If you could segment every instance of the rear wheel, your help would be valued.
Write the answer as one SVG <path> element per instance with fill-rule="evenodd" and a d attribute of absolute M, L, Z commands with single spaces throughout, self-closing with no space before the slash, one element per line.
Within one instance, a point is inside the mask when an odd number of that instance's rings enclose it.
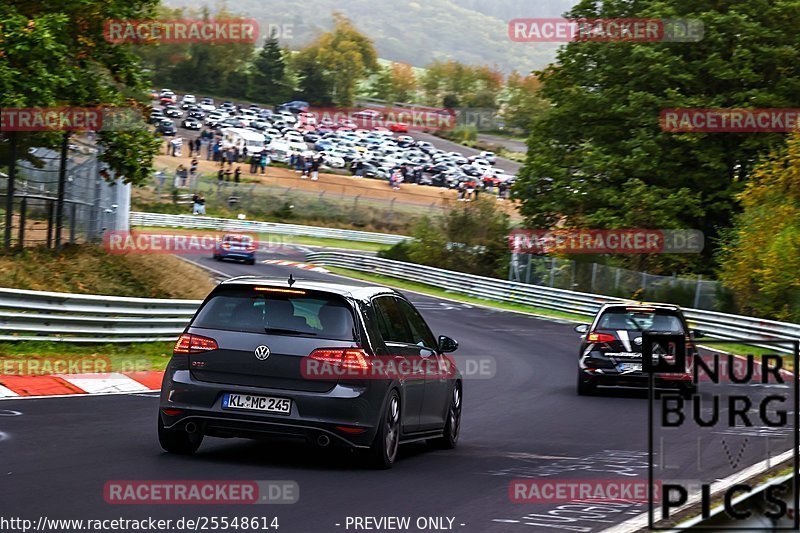
<path fill-rule="evenodd" d="M 458 382 L 454 388 L 449 407 L 448 414 L 443 436 L 433 442 L 439 447 L 445 449 L 452 449 L 456 447 L 460 433 L 462 405 L 462 395 L 461 386 Z"/>
<path fill-rule="evenodd" d="M 391 468 L 395 460 L 399 446 L 400 432 L 400 399 L 397 391 L 392 391 L 380 422 L 378 431 L 369 450 L 371 465 L 376 468 L 383 469 Z"/>
<path fill-rule="evenodd" d="M 582 376 L 580 370 L 577 379 L 577 393 L 582 396 L 593 395 L 596 391 L 596 386 L 585 381 Z"/>
<path fill-rule="evenodd" d="M 246 260 L 246 264 L 250 265 L 254 265 L 255 263 L 255 259 L 249 259 L 251 260 Z"/>
<path fill-rule="evenodd" d="M 180 430 L 164 428 L 159 417 L 158 424 L 158 438 L 162 449 L 170 453 L 185 455 L 191 455 L 198 449 L 202 442 L 203 438 L 203 434 L 198 432 L 194 433 L 190 433 Z"/>

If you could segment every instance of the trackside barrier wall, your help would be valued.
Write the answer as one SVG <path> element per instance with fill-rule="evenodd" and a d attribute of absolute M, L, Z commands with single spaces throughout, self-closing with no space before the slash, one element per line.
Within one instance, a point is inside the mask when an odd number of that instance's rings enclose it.
<path fill-rule="evenodd" d="M 412 238 L 410 237 L 392 234 L 288 224 L 186 215 L 179 215 L 141 212 L 131 212 L 130 221 L 131 226 L 150 226 L 174 228 L 204 229 L 218 231 L 235 231 L 284 235 L 303 236 L 385 244 L 395 244 Z"/>
<path fill-rule="evenodd" d="M 340 267 L 422 283 L 457 293 L 494 301 L 518 304 L 592 317 L 603 303 L 630 301 L 606 296 L 533 285 L 479 276 L 415 264 L 341 252 L 322 251 L 307 254 L 307 261 L 317 264 Z M 704 310 L 683 308 L 683 312 L 692 326 L 705 332 L 709 337 L 731 339 L 795 340 L 800 338 L 800 325 Z M 772 350 L 787 353 L 792 351 L 787 347 L 763 346 Z"/>

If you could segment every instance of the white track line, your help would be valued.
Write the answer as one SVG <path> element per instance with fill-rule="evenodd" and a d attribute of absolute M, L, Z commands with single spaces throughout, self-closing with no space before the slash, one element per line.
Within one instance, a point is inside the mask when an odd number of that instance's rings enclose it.
<path fill-rule="evenodd" d="M 60 378 L 78 387 L 89 394 L 103 394 L 111 392 L 143 392 L 151 390 L 144 385 L 120 373 L 108 373 L 106 374 L 90 374 L 68 375 L 59 375 Z"/>

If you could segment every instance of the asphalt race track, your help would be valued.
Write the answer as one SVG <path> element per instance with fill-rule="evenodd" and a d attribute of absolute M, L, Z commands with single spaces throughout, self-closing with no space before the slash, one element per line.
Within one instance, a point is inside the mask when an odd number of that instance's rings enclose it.
<path fill-rule="evenodd" d="M 163 454 L 156 438 L 156 394 L 95 396 L 1 401 L 0 411 L 0 498 L 3 516 L 89 519 L 278 516 L 281 532 L 323 533 L 345 531 L 347 516 L 409 516 L 413 527 L 418 517 L 449 517 L 456 532 L 600 531 L 646 511 L 645 503 L 598 504 L 575 502 L 536 504 L 510 502 L 508 490 L 510 481 L 517 478 L 560 479 L 647 480 L 647 402 L 645 394 L 618 392 L 591 397 L 577 397 L 575 387 L 578 336 L 569 324 L 409 294 L 435 331 L 459 340 L 461 356 L 492 356 L 497 364 L 493 379 L 465 379 L 463 425 L 459 446 L 453 451 L 435 451 L 420 443 L 406 446 L 391 471 L 375 471 L 363 468 L 351 454 L 284 443 L 267 443 L 225 439 L 207 439 L 193 458 Z M 294 480 L 300 485 L 300 500 L 292 505 L 257 506 L 163 505 L 108 505 L 104 500 L 104 484 L 111 480 L 151 480 L 199 479 Z M 764 458 L 763 446 L 745 446 L 735 469 L 719 447 L 707 442 L 698 453 L 697 436 L 686 431 L 664 451 L 672 479 L 694 479 L 694 459 L 702 453 L 704 468 L 720 479 Z M 329 275 L 264 264 L 249 266 L 196 257 L 197 262 L 230 275 L 255 274 L 302 278 L 325 278 Z M 298 250 L 258 257 L 302 260 L 303 254 Z M 788 449 L 790 444 L 773 438 L 774 453 Z M 727 445 L 738 451 L 740 439 L 729 434 Z"/>

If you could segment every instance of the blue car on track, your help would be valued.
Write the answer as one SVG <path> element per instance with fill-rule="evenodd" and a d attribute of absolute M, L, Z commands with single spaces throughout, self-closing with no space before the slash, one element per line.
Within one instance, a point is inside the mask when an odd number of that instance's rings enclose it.
<path fill-rule="evenodd" d="M 230 259 L 239 260 L 251 265 L 255 264 L 255 254 L 257 247 L 255 239 L 251 235 L 233 234 L 225 234 L 223 238 L 216 243 L 213 258 L 216 260 Z"/>

